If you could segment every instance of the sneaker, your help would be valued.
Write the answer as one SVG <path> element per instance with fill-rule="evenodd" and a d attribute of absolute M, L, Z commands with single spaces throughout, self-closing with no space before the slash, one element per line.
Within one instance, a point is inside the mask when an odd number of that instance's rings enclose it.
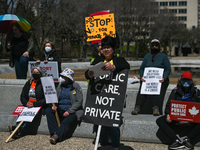
<path fill-rule="evenodd" d="M 153 108 L 153 115 L 155 116 L 159 116 L 160 114 L 159 109 L 160 108 L 156 106 L 154 107 Z"/>
<path fill-rule="evenodd" d="M 55 134 L 50 138 L 50 143 L 52 144 L 56 144 L 58 140 L 58 136 L 59 135 Z"/>
<path fill-rule="evenodd" d="M 188 149 L 193 150 L 194 148 L 194 146 L 190 143 L 190 139 L 187 137 L 183 139 L 183 143 L 186 149 Z"/>
<path fill-rule="evenodd" d="M 133 115 L 137 115 L 140 111 L 140 106 L 136 105 L 134 109 L 131 113 Z"/>
<path fill-rule="evenodd" d="M 172 144 L 168 146 L 168 149 L 173 150 L 177 149 L 184 148 L 184 146 L 182 142 L 180 142 L 177 138 Z"/>

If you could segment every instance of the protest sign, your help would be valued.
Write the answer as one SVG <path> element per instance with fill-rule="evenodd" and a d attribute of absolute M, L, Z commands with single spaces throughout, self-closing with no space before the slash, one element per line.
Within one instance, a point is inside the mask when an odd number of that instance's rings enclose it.
<path fill-rule="evenodd" d="M 101 15 L 86 17 L 85 19 L 85 23 L 87 36 L 87 40 L 88 42 L 91 41 L 100 40 L 104 38 L 106 36 L 110 36 L 115 38 L 116 36 L 115 27 L 114 14 L 107 14 L 105 15 Z"/>
<path fill-rule="evenodd" d="M 45 63 L 41 61 L 40 64 L 39 64 L 34 61 L 29 61 L 29 66 L 30 78 L 31 76 L 31 70 L 36 66 L 40 66 L 42 68 L 43 72 L 43 76 L 52 76 L 54 81 L 57 82 L 59 81 L 58 66 L 58 65 L 57 61 L 52 62 L 52 61 L 45 64 Z"/>
<path fill-rule="evenodd" d="M 18 105 L 12 114 L 13 115 L 20 115 L 24 108 L 24 106 L 22 105 Z"/>
<path fill-rule="evenodd" d="M 200 111 L 199 113 L 200 107 L 200 103 L 189 102 L 179 101 L 171 100 L 170 116 L 171 120 L 182 121 L 191 122 L 200 123 Z"/>
<path fill-rule="evenodd" d="M 89 70 L 94 72 L 94 77 L 97 77 L 108 74 L 112 71 L 108 70 L 103 70 L 102 67 L 104 67 L 106 63 L 102 62 L 100 62 L 94 65 L 89 66 L 88 70 L 89 68 Z"/>
<path fill-rule="evenodd" d="M 24 107 L 24 108 L 20 115 L 16 121 L 17 122 L 24 121 L 28 122 L 32 122 L 32 121 L 37 113 L 38 113 L 41 108 L 42 107 L 31 107 L 33 108 Z"/>
<path fill-rule="evenodd" d="M 95 124 L 100 125 L 115 127 L 119 127 L 121 124 L 122 111 L 124 106 L 124 102 L 126 94 L 127 83 L 128 75 L 128 70 L 126 69 L 116 74 L 110 73 L 112 74 L 108 75 L 101 76 L 95 79 L 90 81 L 90 83 L 88 87 L 87 96 L 85 105 L 84 112 L 83 120 L 86 122 Z"/>
<path fill-rule="evenodd" d="M 160 94 L 161 86 L 161 82 L 159 82 L 163 77 L 163 73 L 164 69 L 160 68 L 148 67 L 149 68 L 145 68 L 143 77 L 146 81 L 147 82 L 142 82 L 142 84 L 140 94 L 154 95 L 158 95 Z"/>
<path fill-rule="evenodd" d="M 45 97 L 47 105 L 49 103 L 58 103 L 57 93 L 55 89 L 55 86 L 53 81 L 53 77 L 51 76 L 47 77 L 41 77 L 41 80 L 42 84 Z"/>

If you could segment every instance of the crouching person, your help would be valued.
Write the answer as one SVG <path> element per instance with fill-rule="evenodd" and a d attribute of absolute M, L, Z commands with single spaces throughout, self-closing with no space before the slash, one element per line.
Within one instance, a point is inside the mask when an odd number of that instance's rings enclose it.
<path fill-rule="evenodd" d="M 80 125 L 81 118 L 83 114 L 83 109 L 82 105 L 83 99 L 82 89 L 78 83 L 74 81 L 73 77 L 74 71 L 69 68 L 65 68 L 63 72 L 60 73 L 61 77 L 65 80 L 60 82 L 57 88 L 58 98 L 58 103 L 57 107 L 49 106 L 46 110 L 47 123 L 48 125 L 50 136 L 50 142 L 51 144 L 55 144 L 64 140 L 71 137 L 76 128 L 79 123 Z M 56 118 L 55 113 L 55 111 L 56 111 L 57 111 L 61 123 L 59 128 Z"/>

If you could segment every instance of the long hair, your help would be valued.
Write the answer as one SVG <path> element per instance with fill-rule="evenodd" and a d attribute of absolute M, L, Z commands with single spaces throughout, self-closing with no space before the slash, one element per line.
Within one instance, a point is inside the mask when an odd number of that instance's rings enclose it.
<path fill-rule="evenodd" d="M 56 49 L 55 48 L 55 46 L 53 42 L 49 40 L 46 40 L 44 43 L 42 50 L 45 51 L 45 45 L 48 43 L 50 43 L 52 47 L 52 50 Z"/>

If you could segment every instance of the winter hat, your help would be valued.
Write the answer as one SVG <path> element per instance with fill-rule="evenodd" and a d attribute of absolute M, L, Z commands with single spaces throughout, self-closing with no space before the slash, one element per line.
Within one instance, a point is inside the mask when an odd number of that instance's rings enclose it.
<path fill-rule="evenodd" d="M 192 79 L 192 74 L 189 72 L 183 72 L 181 76 L 181 79 Z"/>
<path fill-rule="evenodd" d="M 73 70 L 69 68 L 65 68 L 60 74 L 61 76 L 66 77 L 72 80 L 73 82 L 74 80 L 73 79 L 74 71 Z"/>
<path fill-rule="evenodd" d="M 159 43 L 161 42 L 157 39 L 154 39 L 150 42 L 153 43 Z"/>

